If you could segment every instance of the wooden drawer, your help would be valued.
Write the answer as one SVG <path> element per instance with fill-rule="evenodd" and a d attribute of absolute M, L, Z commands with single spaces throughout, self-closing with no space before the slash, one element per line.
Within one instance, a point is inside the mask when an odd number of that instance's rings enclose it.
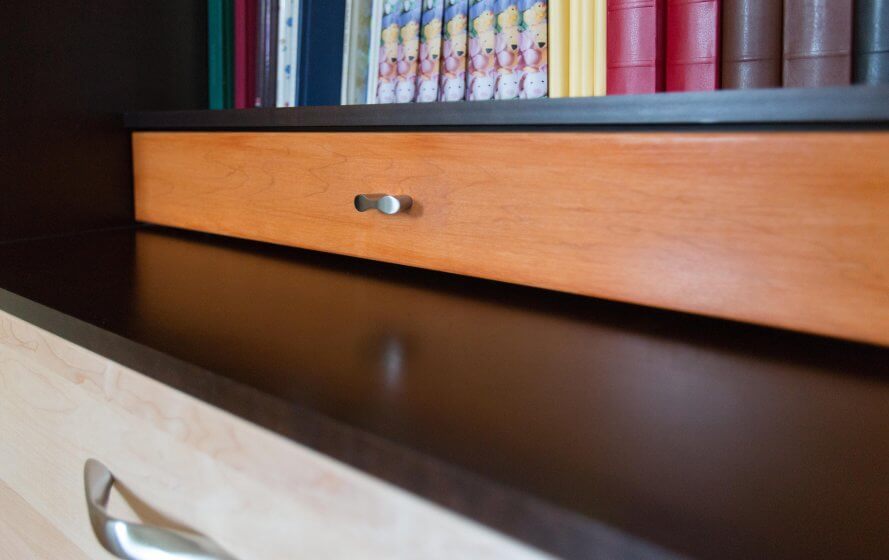
<path fill-rule="evenodd" d="M 883 344 L 889 340 L 889 132 L 849 132 L 589 133 L 581 132 L 351 132 L 231 133 L 145 132 L 133 134 L 136 217 L 142 221 L 290 245 L 619 300 L 736 319 Z M 415 202 L 408 214 L 357 213 L 352 201 L 358 193 L 408 194 Z"/>
<path fill-rule="evenodd" d="M 83 487 L 83 465 L 87 458 L 98 458 L 111 468 L 123 490 L 111 499 L 116 514 L 153 523 L 174 526 L 181 523 L 208 535 L 241 560 L 287 558 L 500 558 L 541 559 L 546 556 L 404 492 L 160 384 L 0 311 L 0 548 L 0 558 L 83 559 L 111 558 L 99 545 L 89 526 Z"/>

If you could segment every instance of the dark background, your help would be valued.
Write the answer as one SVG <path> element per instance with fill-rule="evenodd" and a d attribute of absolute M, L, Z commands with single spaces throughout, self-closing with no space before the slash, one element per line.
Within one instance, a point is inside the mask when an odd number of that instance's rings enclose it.
<path fill-rule="evenodd" d="M 201 77 L 206 76 L 206 0 L 147 2 L 143 0 L 106 0 L 83 2 L 0 2 L 3 15 L 0 19 L 0 181 L 0 242 L 132 224 L 133 207 L 129 136 L 121 124 L 124 110 L 198 109 L 207 107 L 207 85 Z"/>

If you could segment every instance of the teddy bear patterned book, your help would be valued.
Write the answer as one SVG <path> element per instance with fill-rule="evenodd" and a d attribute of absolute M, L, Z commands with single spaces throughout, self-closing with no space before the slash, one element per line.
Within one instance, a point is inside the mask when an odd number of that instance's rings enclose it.
<path fill-rule="evenodd" d="M 496 79 L 496 62 L 495 49 L 496 43 L 495 14 L 496 0 L 470 0 L 469 27 L 468 100 L 472 101 L 493 99 Z"/>
<path fill-rule="evenodd" d="M 397 77 L 395 98 L 396 103 L 409 103 L 414 101 L 416 93 L 417 76 L 419 59 L 419 44 L 421 9 L 420 0 L 402 0 L 402 12 L 400 18 L 400 44 L 398 50 Z"/>
<path fill-rule="evenodd" d="M 442 24 L 444 0 L 423 0 L 423 8 L 421 18 L 420 41 L 419 62 L 418 66 L 416 102 L 423 103 L 437 101 L 438 97 L 442 42 Z"/>
<path fill-rule="evenodd" d="M 519 0 L 498 0 L 496 5 L 495 42 L 496 68 L 495 99 L 517 99 L 519 95 L 519 86 L 521 74 L 520 27 L 519 28 L 521 17 L 519 9 Z"/>
<path fill-rule="evenodd" d="M 519 87 L 519 97 L 523 99 L 532 99 L 546 97 L 548 93 L 548 9 L 547 2 L 540 0 L 519 0 L 520 16 L 520 61 L 521 75 Z"/>
<path fill-rule="evenodd" d="M 396 98 L 396 85 L 398 74 L 398 68 L 400 48 L 400 31 L 401 3 L 394 0 L 384 0 L 380 39 L 378 64 L 379 68 L 377 88 L 377 103 L 394 103 Z"/>
<path fill-rule="evenodd" d="M 451 102 L 464 100 L 466 85 L 466 73 L 468 41 L 468 0 L 445 0 L 444 25 L 442 32 L 442 56 L 439 95 L 439 101 Z"/>

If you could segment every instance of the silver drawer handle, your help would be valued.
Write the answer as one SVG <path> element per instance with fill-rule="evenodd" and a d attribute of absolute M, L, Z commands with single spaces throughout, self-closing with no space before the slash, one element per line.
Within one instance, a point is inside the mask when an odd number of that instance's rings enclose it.
<path fill-rule="evenodd" d="M 362 194 L 355 196 L 354 202 L 355 208 L 360 212 L 376 209 L 385 214 L 391 215 L 408 211 L 412 205 L 412 198 L 407 195 Z"/>
<path fill-rule="evenodd" d="M 114 480 L 113 475 L 103 463 L 90 458 L 84 465 L 84 481 L 87 505 L 90 521 L 94 532 L 101 545 L 109 552 L 119 558 L 126 560 L 149 560 L 162 558 L 170 560 L 236 560 L 209 538 L 199 534 L 127 522 L 109 516 L 105 510 Z"/>

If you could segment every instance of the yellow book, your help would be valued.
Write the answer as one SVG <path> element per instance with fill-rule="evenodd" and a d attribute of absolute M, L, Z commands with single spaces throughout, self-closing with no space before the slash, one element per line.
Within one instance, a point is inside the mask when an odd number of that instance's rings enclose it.
<path fill-rule="evenodd" d="M 593 17 L 593 27 L 591 35 L 593 40 L 592 53 L 592 70 L 593 76 L 592 95 L 599 96 L 606 96 L 607 59 L 607 6 L 606 0 L 581 0 L 586 4 L 591 5 L 594 12 Z"/>
<path fill-rule="evenodd" d="M 571 97 L 585 97 L 593 95 L 593 39 L 594 19 L 593 0 L 572 0 L 570 4 L 569 59 L 569 92 Z"/>
<path fill-rule="evenodd" d="M 569 15 L 569 0 L 550 0 L 549 5 L 549 76 L 550 98 L 569 97 L 569 34 L 570 30 Z"/>

